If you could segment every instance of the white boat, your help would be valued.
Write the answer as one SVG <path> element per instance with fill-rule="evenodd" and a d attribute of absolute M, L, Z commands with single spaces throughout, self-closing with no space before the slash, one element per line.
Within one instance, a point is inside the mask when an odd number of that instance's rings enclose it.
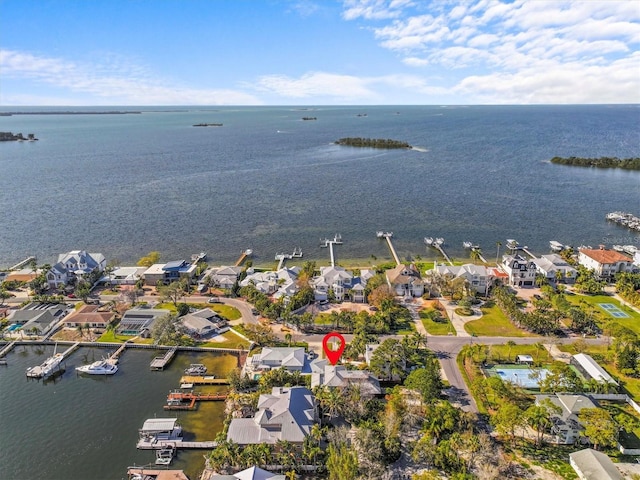
<path fill-rule="evenodd" d="M 27 377 L 36 378 L 45 378 L 51 375 L 64 359 L 63 353 L 54 353 L 54 355 L 46 360 L 40 365 L 28 368 L 26 372 Z"/>
<path fill-rule="evenodd" d="M 553 240 L 549 242 L 551 250 L 555 252 L 559 252 L 563 250 L 565 248 L 563 244 L 554 240 Z"/>
<path fill-rule="evenodd" d="M 444 238 L 440 237 L 439 237 L 435 239 L 435 244 L 438 245 L 443 245 L 444 243 Z"/>
<path fill-rule="evenodd" d="M 207 372 L 207 368 L 205 365 L 201 364 L 191 364 L 191 365 L 183 371 L 187 375 L 192 375 L 201 376 L 206 374 Z"/>
<path fill-rule="evenodd" d="M 156 451 L 156 456 L 155 465 L 169 465 L 172 461 L 175 451 L 173 447 L 167 447 L 157 450 Z"/>
<path fill-rule="evenodd" d="M 246 249 L 244 252 L 245 255 L 247 256 L 251 256 L 253 254 L 253 250 L 251 249 Z"/>
<path fill-rule="evenodd" d="M 633 245 L 624 245 L 623 248 L 623 252 L 628 254 L 630 255 L 634 255 L 638 250 L 638 248 Z"/>
<path fill-rule="evenodd" d="M 473 247 L 473 243 L 469 241 L 464 241 L 463 244 L 463 248 L 467 249 L 471 249 Z"/>
<path fill-rule="evenodd" d="M 424 240 L 425 244 L 429 245 L 433 245 L 434 241 L 435 240 L 431 237 L 424 237 Z"/>
<path fill-rule="evenodd" d="M 507 248 L 513 250 L 519 249 L 519 244 L 516 240 L 512 239 L 507 239 Z"/>
<path fill-rule="evenodd" d="M 111 375 L 115 374 L 118 370 L 117 365 L 108 361 L 109 360 L 102 360 L 93 362 L 93 363 L 81 366 L 76 368 L 76 372 L 92 375 Z"/>
<path fill-rule="evenodd" d="M 624 247 L 621 245 L 614 245 L 613 244 L 612 249 L 619 252 L 623 252 L 624 251 Z"/>

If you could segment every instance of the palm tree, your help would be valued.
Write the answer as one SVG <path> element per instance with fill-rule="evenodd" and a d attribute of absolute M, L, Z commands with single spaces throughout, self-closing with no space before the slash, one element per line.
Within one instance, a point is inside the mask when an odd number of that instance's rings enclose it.
<path fill-rule="evenodd" d="M 499 251 L 502 244 L 499 240 L 498 242 L 496 242 L 497 249 L 496 258 L 496 264 L 498 264 L 499 256 Z"/>

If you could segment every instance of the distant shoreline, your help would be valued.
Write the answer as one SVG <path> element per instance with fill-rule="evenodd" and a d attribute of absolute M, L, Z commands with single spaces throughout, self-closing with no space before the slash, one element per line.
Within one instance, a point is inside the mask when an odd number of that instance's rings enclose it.
<path fill-rule="evenodd" d="M 116 115 L 133 114 L 142 114 L 142 111 L 32 111 L 13 111 L 11 112 L 0 112 L 0 116 L 27 115 L 108 115 L 112 114 Z"/>

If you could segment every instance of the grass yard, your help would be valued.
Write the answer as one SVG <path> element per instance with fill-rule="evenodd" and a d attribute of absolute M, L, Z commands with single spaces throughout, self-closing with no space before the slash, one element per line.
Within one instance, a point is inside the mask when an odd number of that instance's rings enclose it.
<path fill-rule="evenodd" d="M 455 334 L 455 330 L 448 317 L 445 309 L 437 310 L 433 307 L 437 302 L 432 300 L 425 303 L 426 308 L 421 309 L 419 313 L 422 323 L 429 334 L 434 335 L 444 335 Z M 436 310 L 440 314 L 437 321 L 433 320 Z"/>
<path fill-rule="evenodd" d="M 202 347 L 217 348 L 231 348 L 236 349 L 240 348 L 244 349 L 248 349 L 250 343 L 235 333 L 231 330 L 228 331 L 218 336 L 213 340 L 205 343 L 197 344 Z"/>
<path fill-rule="evenodd" d="M 472 335 L 479 336 L 493 336 L 516 337 L 534 337 L 538 336 L 521 329 L 512 324 L 502 312 L 496 304 L 488 308 L 483 306 L 481 309 L 483 315 L 480 319 L 467 322 L 464 327 L 466 331 Z"/>
<path fill-rule="evenodd" d="M 552 362 L 552 358 L 547 349 L 540 342 L 539 344 L 527 345 L 514 345 L 510 346 L 505 344 L 501 345 L 487 345 L 489 352 L 488 363 L 501 363 L 506 362 L 510 363 L 515 361 L 517 355 L 531 355 L 533 358 L 536 365 Z"/>
<path fill-rule="evenodd" d="M 630 329 L 640 336 L 640 314 L 631 308 L 623 304 L 618 300 L 611 296 L 605 295 L 588 295 L 570 294 L 565 297 L 572 304 L 577 305 L 583 308 L 587 305 L 593 311 L 598 322 L 605 331 L 608 323 L 616 323 Z M 622 311 L 628 315 L 628 318 L 616 318 L 605 312 L 599 304 L 607 304 L 607 303 L 615 305 Z"/>

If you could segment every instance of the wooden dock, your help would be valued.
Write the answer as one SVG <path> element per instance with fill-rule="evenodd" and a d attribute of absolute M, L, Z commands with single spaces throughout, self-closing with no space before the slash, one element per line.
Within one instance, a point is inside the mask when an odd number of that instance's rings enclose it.
<path fill-rule="evenodd" d="M 186 442 L 180 439 L 180 440 L 150 440 L 140 439 L 135 448 L 145 450 L 157 450 L 172 447 L 176 449 L 212 449 L 217 447 L 217 441 Z"/>
<path fill-rule="evenodd" d="M 329 248 L 330 254 L 330 258 L 331 266 L 335 268 L 335 257 L 333 247 L 334 245 L 343 244 L 342 239 L 340 234 L 336 234 L 332 240 L 327 239 L 321 240 L 321 247 L 324 248 Z"/>
<path fill-rule="evenodd" d="M 25 259 L 10 267 L 9 270 L 17 270 L 21 268 L 31 262 L 37 260 L 36 256 L 30 256 Z"/>
<path fill-rule="evenodd" d="M 171 361 L 174 357 L 177 351 L 178 347 L 173 347 L 165 353 L 165 355 L 156 357 L 152 360 L 150 365 L 150 369 L 156 371 L 162 371 Z"/>
<path fill-rule="evenodd" d="M 435 241 L 430 237 L 427 238 L 425 238 L 425 243 L 430 246 L 438 250 L 448 263 L 452 266 L 454 265 L 451 259 L 445 251 L 443 247 L 444 243 L 444 238 L 437 238 Z"/>
<path fill-rule="evenodd" d="M 186 375 L 182 376 L 179 383 L 181 384 L 190 383 L 194 385 L 228 385 L 229 383 L 226 378 L 216 378 L 213 376 L 198 376 Z"/>
<path fill-rule="evenodd" d="M 17 342 L 17 341 L 14 340 L 3 348 L 0 352 L 0 358 L 2 358 L 7 354 L 13 349 Z"/>
<path fill-rule="evenodd" d="M 393 258 L 396 263 L 396 265 L 400 265 L 401 263 L 396 251 L 392 243 L 391 239 L 394 233 L 390 232 L 382 232 L 380 231 L 375 235 L 379 238 L 384 238 L 386 241 Z"/>
<path fill-rule="evenodd" d="M 252 249 L 245 249 L 247 250 L 243 251 L 238 259 L 235 264 L 236 267 L 241 266 L 248 257 L 252 255 L 253 252 Z"/>
<path fill-rule="evenodd" d="M 126 349 L 127 345 L 127 343 L 123 343 L 108 359 L 109 363 L 113 364 L 117 364 L 118 363 L 120 354 Z"/>
<path fill-rule="evenodd" d="M 164 407 L 165 410 L 194 410 L 196 406 L 196 402 L 203 401 L 221 401 L 226 400 L 228 394 L 227 392 L 221 393 L 215 393 L 209 394 L 205 393 L 179 392 L 170 392 L 167 398 L 167 403 Z"/>

